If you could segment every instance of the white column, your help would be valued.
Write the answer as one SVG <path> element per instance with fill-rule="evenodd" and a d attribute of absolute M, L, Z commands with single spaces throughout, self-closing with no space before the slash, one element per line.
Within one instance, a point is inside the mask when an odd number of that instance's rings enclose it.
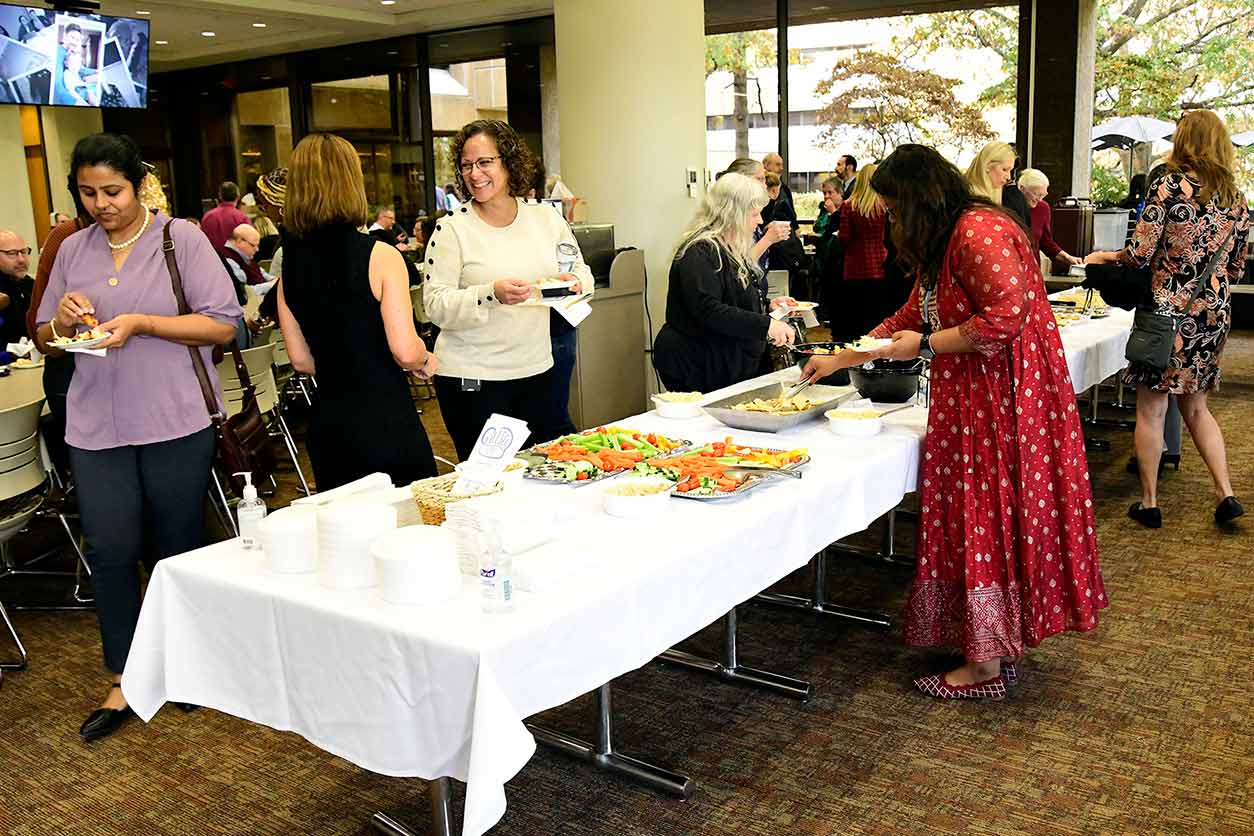
<path fill-rule="evenodd" d="M 22 237 L 32 248 L 37 249 L 39 244 L 36 238 L 27 162 L 20 109 L 16 106 L 0 106 L 0 171 L 6 172 L 6 198 L 0 201 L 0 229 L 12 230 Z M 34 259 L 30 272 L 34 272 Z"/>
<path fill-rule="evenodd" d="M 102 131 L 102 112 L 97 108 L 45 107 L 40 109 L 51 202 L 54 209 L 72 217 L 76 211 L 67 187 L 69 161 L 75 145 L 82 138 Z"/>
<path fill-rule="evenodd" d="M 704 7 L 702 0 L 554 0 L 561 146 L 561 177 L 579 198 L 589 201 L 589 222 L 614 223 L 617 246 L 636 246 L 644 251 L 648 271 L 649 303 L 655 333 L 663 323 L 668 272 L 675 244 L 699 205 L 685 187 L 685 171 L 690 167 L 698 171 L 698 196 L 703 189 L 705 164 Z"/>

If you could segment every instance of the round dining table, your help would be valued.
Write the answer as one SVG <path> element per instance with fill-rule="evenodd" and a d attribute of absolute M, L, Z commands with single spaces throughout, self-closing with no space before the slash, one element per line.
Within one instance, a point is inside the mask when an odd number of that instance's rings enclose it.
<path fill-rule="evenodd" d="M 8 375 L 0 378 L 0 412 L 44 398 L 43 375 L 43 362 L 37 366 L 26 368 L 10 365 Z"/>

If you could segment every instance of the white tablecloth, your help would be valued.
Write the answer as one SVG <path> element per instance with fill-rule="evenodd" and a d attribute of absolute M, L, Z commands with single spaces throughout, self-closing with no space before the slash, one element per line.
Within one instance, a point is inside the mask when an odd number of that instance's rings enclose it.
<path fill-rule="evenodd" d="M 775 436 L 732 430 L 708 418 L 669 422 L 649 412 L 622 423 L 700 442 L 733 436 L 742 443 L 808 448 L 813 459 L 802 481 L 778 480 L 736 501 L 711 503 L 674 499 L 665 515 L 647 521 L 614 519 L 600 511 L 600 493 L 612 482 L 574 487 L 527 483 L 515 489 L 568 504 L 576 514 L 557 542 L 543 547 L 547 563 L 564 571 L 538 594 L 519 592 L 514 613 L 483 615 L 471 580 L 459 599 L 434 608 L 388 605 L 374 590 L 332 591 L 319 586 L 315 575 L 275 575 L 232 541 L 161 561 L 150 582 L 123 682 L 126 699 L 146 721 L 168 700 L 200 704 L 281 730 L 293 730 L 321 748 L 377 773 L 433 779 L 447 775 L 467 783 L 463 834 L 478 836 L 498 821 L 506 808 L 504 785 L 527 761 L 536 747 L 523 718 L 571 700 L 641 665 L 805 564 L 826 545 L 866 528 L 915 488 L 926 411 L 916 408 L 887 417 L 885 433 L 870 439 L 839 439 L 820 421 Z M 1088 323 L 1063 332 L 1077 386 L 1102 370 L 1105 323 Z M 761 385 L 768 379 L 797 380 L 795 368 L 710 395 L 710 400 Z"/>
<path fill-rule="evenodd" d="M 1132 324 L 1133 312 L 1111 307 L 1108 318 L 1079 321 L 1061 329 L 1061 337 L 1074 387 L 1077 395 L 1126 367 L 1125 350 Z"/>

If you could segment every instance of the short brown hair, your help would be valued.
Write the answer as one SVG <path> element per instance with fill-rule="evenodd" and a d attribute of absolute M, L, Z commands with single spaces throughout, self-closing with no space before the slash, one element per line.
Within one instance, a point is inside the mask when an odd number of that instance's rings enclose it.
<path fill-rule="evenodd" d="M 303 138 L 293 151 L 289 165 L 284 217 L 287 228 L 299 238 L 308 237 L 321 227 L 337 224 L 348 224 L 358 228 L 367 221 L 368 209 L 360 160 L 353 146 L 341 137 L 326 133 L 316 133 Z"/>
<path fill-rule="evenodd" d="M 765 172 L 765 184 L 768 189 L 781 186 L 782 181 L 778 175 L 772 172 Z"/>
<path fill-rule="evenodd" d="M 526 144 L 510 125 L 500 120 L 475 120 L 463 126 L 453 141 L 453 162 L 458 184 L 464 195 L 472 194 L 462 175 L 460 168 L 463 149 L 467 140 L 481 134 L 490 137 L 496 145 L 500 163 L 507 171 L 510 196 L 524 197 L 531 188 L 535 160 Z"/>

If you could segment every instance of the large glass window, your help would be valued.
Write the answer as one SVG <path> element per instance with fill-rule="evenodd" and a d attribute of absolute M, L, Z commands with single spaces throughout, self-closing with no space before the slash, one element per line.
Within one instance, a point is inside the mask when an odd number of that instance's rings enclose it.
<path fill-rule="evenodd" d="M 317 83 L 312 85 L 312 102 L 311 127 L 317 131 L 330 131 L 347 133 L 362 132 L 396 134 L 391 78 L 385 74 L 366 77 Z"/>
<path fill-rule="evenodd" d="M 452 146 L 453 135 L 466 123 L 479 119 L 508 120 L 508 102 L 506 80 L 506 62 L 504 57 L 450 64 L 445 67 L 432 67 L 429 71 L 431 85 L 433 144 L 436 184 L 447 193 L 449 185 L 456 183 Z"/>
<path fill-rule="evenodd" d="M 778 147 L 777 35 L 773 28 L 707 35 L 706 42 L 707 167 L 714 172 L 722 171 L 737 157 L 761 158 Z"/>
<path fill-rule="evenodd" d="M 237 142 L 240 184 L 246 193 L 252 190 L 259 176 L 278 167 L 288 165 L 293 144 L 288 91 L 286 87 L 242 93 L 236 97 L 236 109 L 239 137 Z"/>

